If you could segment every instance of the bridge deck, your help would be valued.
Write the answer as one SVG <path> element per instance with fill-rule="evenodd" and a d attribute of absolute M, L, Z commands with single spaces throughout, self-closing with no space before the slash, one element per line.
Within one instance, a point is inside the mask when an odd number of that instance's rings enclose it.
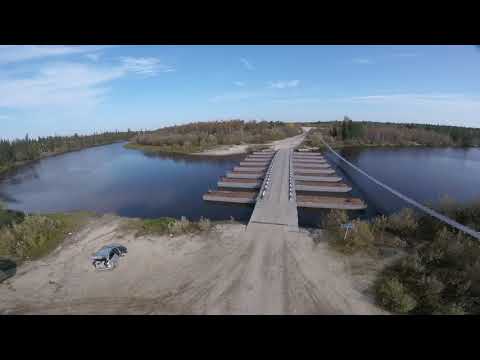
<path fill-rule="evenodd" d="M 298 231 L 298 225 L 297 206 L 294 199 L 289 200 L 289 187 L 290 161 L 291 151 L 287 149 L 280 149 L 277 153 L 273 160 L 273 164 L 271 170 L 271 182 L 265 191 L 265 195 L 258 198 L 248 226 L 254 223 L 281 225 L 287 226 L 289 230 Z"/>

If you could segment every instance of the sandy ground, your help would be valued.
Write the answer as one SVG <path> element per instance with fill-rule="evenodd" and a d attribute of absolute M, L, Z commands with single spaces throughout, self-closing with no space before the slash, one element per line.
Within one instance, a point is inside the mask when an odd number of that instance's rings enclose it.
<path fill-rule="evenodd" d="M 325 243 L 315 244 L 307 231 L 303 230 L 294 237 L 284 236 L 274 227 L 256 240 L 246 235 L 245 226 L 237 223 L 216 225 L 211 232 L 194 236 L 148 236 L 136 238 L 118 228 L 124 219 L 114 216 L 106 215 L 92 221 L 81 231 L 70 238 L 50 255 L 40 260 L 25 264 L 19 268 L 16 275 L 0 284 L 0 314 L 255 314 L 383 314 L 374 304 L 366 291 L 371 278 L 362 273 L 363 283 L 348 270 L 343 258 L 330 250 Z M 112 271 L 96 272 L 90 264 L 89 256 L 103 245 L 114 242 L 128 246 L 128 255 L 120 259 L 119 267 Z"/>
<path fill-rule="evenodd" d="M 250 146 L 259 145 L 257 144 L 245 144 L 243 145 L 221 146 L 217 148 L 198 153 L 192 154 L 193 155 L 200 155 L 223 156 L 228 155 L 241 154 L 246 153 L 248 147 Z M 272 142 L 264 145 L 268 146 L 272 149 L 276 150 L 286 148 L 294 147 L 300 144 L 306 136 L 306 131 L 304 133 L 296 136 Z M 307 131 L 311 128 L 302 128 Z"/>

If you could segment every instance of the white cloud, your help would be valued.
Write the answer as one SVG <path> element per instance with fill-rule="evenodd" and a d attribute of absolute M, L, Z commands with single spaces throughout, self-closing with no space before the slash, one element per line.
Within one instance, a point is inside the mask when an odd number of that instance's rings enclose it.
<path fill-rule="evenodd" d="M 300 81 L 298 80 L 292 80 L 288 81 L 278 81 L 270 83 L 270 87 L 272 88 L 281 89 L 297 87 L 300 83 Z"/>
<path fill-rule="evenodd" d="M 102 66 L 90 63 L 70 62 L 57 62 L 37 65 L 33 67 L 28 66 L 28 72 L 22 71 L 22 68 L 15 68 L 0 75 L 0 108 L 21 108 L 56 105 L 63 106 L 70 106 L 74 105 L 85 106 L 95 105 L 103 100 L 109 89 L 107 85 L 112 81 L 126 76 L 130 74 L 136 74 L 152 76 L 160 72 L 169 72 L 173 69 L 160 63 L 157 58 L 141 58 L 125 57 L 116 65 Z M 97 54 L 85 54 L 89 55 L 99 55 Z"/>
<path fill-rule="evenodd" d="M 40 106 L 49 105 L 71 105 L 76 104 L 93 105 L 100 101 L 107 89 L 103 85 L 110 81 L 118 78 L 124 75 L 125 71 L 121 67 L 107 68 L 94 67 L 79 63 L 56 63 L 41 68 L 39 72 L 30 77 L 10 79 L 7 80 L 3 79 L 0 83 L 0 107 L 15 108 Z"/>
<path fill-rule="evenodd" d="M 245 82 L 239 81 L 235 81 L 234 84 L 235 85 L 239 87 L 243 87 L 245 86 Z"/>
<path fill-rule="evenodd" d="M 352 60 L 353 63 L 360 64 L 372 64 L 373 62 L 372 60 L 365 58 L 356 58 Z"/>
<path fill-rule="evenodd" d="M 79 46 L 49 45 L 0 45 L 0 64 L 5 64 L 38 59 L 52 57 L 64 56 L 72 54 L 86 53 L 99 50 L 104 48 L 104 46 Z"/>
<path fill-rule="evenodd" d="M 244 58 L 241 58 L 240 60 L 246 69 L 250 70 L 254 70 L 255 69 L 253 65 L 248 60 Z"/>
<path fill-rule="evenodd" d="M 163 72 L 172 72 L 176 70 L 169 66 L 162 64 L 158 58 L 148 57 L 135 58 L 133 57 L 122 57 L 121 60 L 125 69 L 128 71 L 133 72 L 138 74 L 151 76 Z"/>

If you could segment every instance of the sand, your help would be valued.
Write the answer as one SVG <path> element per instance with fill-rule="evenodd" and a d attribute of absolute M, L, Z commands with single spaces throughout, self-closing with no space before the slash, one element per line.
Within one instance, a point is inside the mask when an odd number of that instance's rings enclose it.
<path fill-rule="evenodd" d="M 126 233 L 120 226 L 125 219 L 110 214 L 93 220 L 80 231 L 72 236 L 47 257 L 27 263 L 18 268 L 16 275 L 0 284 L 0 314 L 383 314 L 366 292 L 372 277 L 363 275 L 361 284 L 349 271 L 344 258 L 331 251 L 325 242 L 315 243 L 307 230 L 303 229 L 294 237 L 277 236 L 274 229 L 255 240 L 245 236 L 245 225 L 238 223 L 218 224 L 209 232 L 198 235 L 133 237 L 133 233 Z M 120 259 L 119 266 L 112 271 L 95 271 L 89 260 L 90 255 L 104 245 L 113 242 L 126 245 L 129 253 Z"/>

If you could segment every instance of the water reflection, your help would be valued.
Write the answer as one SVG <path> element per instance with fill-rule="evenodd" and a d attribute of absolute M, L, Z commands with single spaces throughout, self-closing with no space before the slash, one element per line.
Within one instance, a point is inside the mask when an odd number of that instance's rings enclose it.
<path fill-rule="evenodd" d="M 48 212 L 82 210 L 89 210 L 101 213 L 116 213 L 123 216 L 152 218 L 163 216 L 179 217 L 186 216 L 191 219 L 197 219 L 202 216 L 217 220 L 228 220 L 232 217 L 241 221 L 248 221 L 253 209 L 251 205 L 235 205 L 204 202 L 202 196 L 207 190 L 217 188 L 217 181 L 235 166 L 245 157 L 241 155 L 222 157 L 187 155 L 145 154 L 140 151 L 125 149 L 121 143 L 84 150 L 38 161 L 13 172 L 0 181 L 0 196 L 12 209 L 30 212 Z M 464 202 L 480 197 L 480 149 L 393 148 L 389 149 L 369 148 L 350 148 L 340 151 L 344 156 L 365 171 L 391 187 L 422 203 L 437 202 L 445 194 Z M 362 211 L 349 212 L 351 217 L 367 218 L 381 214 L 389 214 L 407 205 L 402 201 L 346 165 L 331 154 L 325 155 L 337 172 L 352 189 L 352 196 L 359 197 L 366 201 L 368 208 Z M 326 211 L 317 209 L 299 209 L 299 225 L 319 225 Z"/>
<path fill-rule="evenodd" d="M 185 216 L 193 220 L 203 216 L 218 220 L 229 220 L 232 216 L 238 220 L 245 221 L 249 219 L 252 207 L 238 207 L 221 204 L 210 204 L 203 201 L 202 196 L 209 188 L 215 188 L 219 178 L 236 165 L 242 156 L 236 156 L 217 158 L 198 156 L 155 154 L 145 154 L 139 151 L 125 149 L 121 143 L 84 150 L 41 160 L 18 170 L 0 183 L 0 195 L 12 209 L 34 212 L 47 212 L 81 210 L 89 210 L 101 213 L 116 213 L 123 216 L 152 218 L 163 216 L 179 217 Z"/>

